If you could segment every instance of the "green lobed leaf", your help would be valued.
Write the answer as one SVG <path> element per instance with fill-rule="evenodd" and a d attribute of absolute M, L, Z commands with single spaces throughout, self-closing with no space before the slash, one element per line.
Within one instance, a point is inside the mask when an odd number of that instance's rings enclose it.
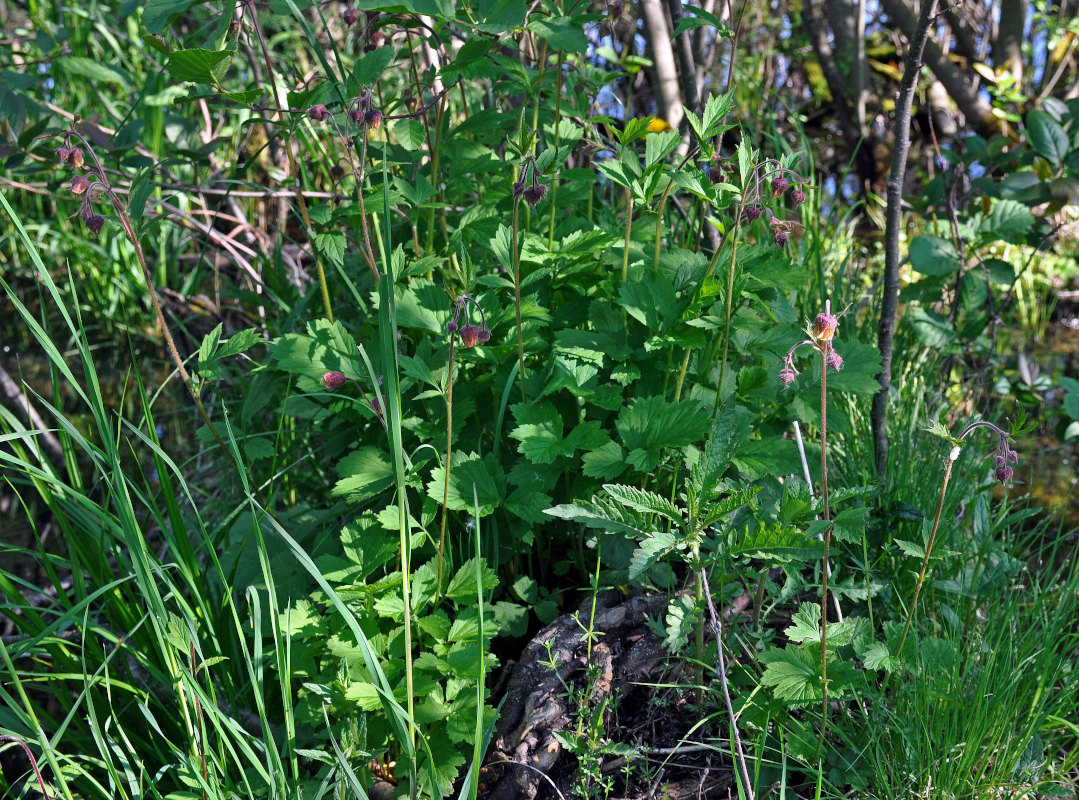
<path fill-rule="evenodd" d="M 213 84 L 217 82 L 215 69 L 231 57 L 232 52 L 227 50 L 217 51 L 195 48 L 196 49 L 176 50 L 170 53 L 166 68 L 174 80 Z"/>
<path fill-rule="evenodd" d="M 472 511 L 474 507 L 473 500 L 473 485 L 478 499 L 480 516 L 489 516 L 505 499 L 505 479 L 492 454 L 482 458 L 476 453 L 463 454 L 458 452 L 453 454 L 446 507 L 455 511 Z M 441 505 L 445 488 L 445 469 L 441 465 L 432 469 L 431 478 L 427 485 L 427 496 Z"/>
<path fill-rule="evenodd" d="M 644 472 L 658 466 L 663 448 L 677 448 L 700 441 L 708 433 L 709 419 L 694 400 L 672 402 L 661 396 L 653 396 L 638 400 L 628 407 L 623 408 L 616 422 L 616 427 L 624 445 L 631 453 L 631 462 Z"/>
<path fill-rule="evenodd" d="M 772 649 L 761 655 L 761 661 L 766 664 L 765 670 L 761 677 L 761 684 L 772 688 L 777 699 L 784 701 L 796 706 L 806 705 L 823 697 L 819 656 L 800 648 L 789 647 L 785 649 Z"/>

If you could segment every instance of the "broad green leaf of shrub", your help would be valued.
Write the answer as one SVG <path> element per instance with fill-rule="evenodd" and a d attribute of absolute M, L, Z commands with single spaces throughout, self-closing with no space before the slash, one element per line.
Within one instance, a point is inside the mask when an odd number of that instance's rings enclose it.
<path fill-rule="evenodd" d="M 944 276 L 957 271 L 960 267 L 959 257 L 952 242 L 938 237 L 926 234 L 916 238 L 910 243 L 909 254 L 912 268 L 921 274 L 929 276 Z"/>
<path fill-rule="evenodd" d="M 143 7 L 141 19 L 143 25 L 150 34 L 159 34 L 163 32 L 172 16 L 185 12 L 194 4 L 196 0 L 148 0 Z"/>
<path fill-rule="evenodd" d="M 394 50 L 391 46 L 383 45 L 362 56 L 357 62 L 353 71 L 353 78 L 360 87 L 371 87 L 376 83 L 392 60 L 394 56 Z"/>
<path fill-rule="evenodd" d="M 947 352 L 953 352 L 958 343 L 958 338 L 953 326 L 945 316 L 933 311 L 918 306 L 911 310 L 909 321 L 919 342 L 930 348 Z"/>
<path fill-rule="evenodd" d="M 583 31 L 581 23 L 575 22 L 573 18 L 566 16 L 559 17 L 549 17 L 545 19 L 535 19 L 526 26 L 549 44 L 551 50 L 558 52 L 583 52 L 588 48 L 589 42 Z"/>
<path fill-rule="evenodd" d="M 673 403 L 660 395 L 637 400 L 629 407 L 623 408 L 616 422 L 616 428 L 628 453 L 627 462 L 642 471 L 647 472 L 655 468 L 662 459 L 662 449 L 681 447 L 702 440 L 709 430 L 709 418 L 699 407 L 695 401 L 687 400 Z"/>
<path fill-rule="evenodd" d="M 1026 235 L 1035 222 L 1035 217 L 1025 205 L 1015 200 L 1009 199 L 1002 199 L 994 202 L 989 214 L 982 222 L 982 237 L 984 241 L 990 241 L 1001 240 L 1013 243 L 1022 243 Z"/>
<path fill-rule="evenodd" d="M 348 376 L 359 379 L 367 376 L 366 368 L 359 356 L 353 339 L 340 322 L 331 323 L 325 319 L 317 319 L 309 323 L 306 334 L 287 334 L 269 344 L 269 353 L 277 368 L 285 372 L 309 377 L 317 382 L 326 371 L 342 371 Z"/>
<path fill-rule="evenodd" d="M 1069 148 L 1068 135 L 1064 129 L 1048 112 L 1037 110 L 1029 113 L 1026 118 L 1026 130 L 1029 141 L 1036 152 L 1046 158 L 1054 167 L 1058 167 L 1065 161 Z"/>

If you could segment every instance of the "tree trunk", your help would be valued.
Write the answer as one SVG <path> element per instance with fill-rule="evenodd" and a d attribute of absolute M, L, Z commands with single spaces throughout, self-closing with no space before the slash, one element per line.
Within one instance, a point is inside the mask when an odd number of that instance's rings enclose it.
<path fill-rule="evenodd" d="M 991 107 L 966 81 L 961 71 L 949 61 L 938 46 L 931 41 L 927 41 L 924 46 L 924 61 L 932 70 L 966 119 L 968 123 L 986 133 L 996 132 L 999 126 L 991 112 Z M 896 26 L 912 42 L 918 23 L 914 15 L 902 0 L 881 0 L 881 5 Z"/>
<path fill-rule="evenodd" d="M 639 7 L 643 24 L 643 31 L 652 53 L 654 80 L 653 87 L 655 94 L 658 115 L 673 127 L 678 128 L 684 116 L 674 53 L 670 41 L 670 32 L 660 0 L 640 0 Z M 627 109 L 627 114 L 631 113 L 631 109 Z"/>
<path fill-rule="evenodd" d="M 891 171 L 887 184 L 887 199 L 885 245 L 885 269 L 881 313 L 878 328 L 878 347 L 881 353 L 882 365 L 879 381 L 881 386 L 872 402 L 871 419 L 876 467 L 879 481 L 886 481 L 887 469 L 888 443 L 886 426 L 888 401 L 890 392 L 895 323 L 899 291 L 900 238 L 902 218 L 902 197 L 907 156 L 909 148 L 910 122 L 913 97 L 927 40 L 930 21 L 934 14 L 938 0 L 927 0 L 910 39 L 910 47 L 895 110 L 895 138 Z M 894 0 L 884 0 L 886 6 Z"/>
<path fill-rule="evenodd" d="M 1027 0 L 1001 0 L 1000 18 L 997 35 L 992 47 L 993 65 L 997 70 L 1006 69 L 1010 72 L 1017 85 L 1021 86 L 1023 75 L 1022 45 L 1027 11 Z"/>

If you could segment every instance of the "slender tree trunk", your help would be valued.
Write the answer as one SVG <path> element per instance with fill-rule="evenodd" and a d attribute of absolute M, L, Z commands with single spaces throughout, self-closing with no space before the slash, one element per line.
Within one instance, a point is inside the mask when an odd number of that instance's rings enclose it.
<path fill-rule="evenodd" d="M 886 478 L 888 449 L 886 424 L 888 400 L 890 394 L 895 324 L 899 291 L 900 238 L 902 219 L 902 198 L 906 164 L 910 140 L 910 120 L 913 97 L 927 40 L 929 26 L 937 5 L 937 0 L 926 0 L 911 37 L 907 60 L 895 109 L 895 138 L 891 171 L 887 184 L 884 286 L 878 330 L 878 345 L 882 360 L 882 369 L 879 378 L 881 387 L 872 400 L 871 422 L 878 479 L 882 481 Z M 886 6 L 892 0 L 885 0 Z"/>
<path fill-rule="evenodd" d="M 928 40 L 924 45 L 924 61 L 932 70 L 966 119 L 969 124 L 984 131 L 991 131 L 998 127 L 992 114 L 990 104 L 978 94 L 966 81 L 961 71 L 948 59 L 937 45 Z M 912 43 L 919 22 L 903 0 L 881 0 L 881 5 L 896 26 Z"/>
<path fill-rule="evenodd" d="M 699 116 L 701 112 L 701 104 L 697 78 L 697 71 L 694 61 L 691 36 L 689 31 L 684 31 L 675 38 L 674 49 L 678 65 L 682 96 L 685 106 Z M 681 0 L 667 0 L 667 8 L 671 19 L 672 25 L 676 28 L 683 15 L 683 9 Z"/>
<path fill-rule="evenodd" d="M 1022 83 L 1023 73 L 1022 45 L 1027 11 L 1027 0 L 1001 0 L 1000 18 L 997 35 L 993 45 L 993 64 L 998 70 L 1006 68 L 1018 85 Z"/>
<path fill-rule="evenodd" d="M 670 43 L 671 35 L 660 0 L 640 0 L 639 5 L 641 18 L 644 23 L 643 30 L 652 54 L 655 78 L 654 87 L 658 114 L 674 128 L 678 128 L 684 116 L 674 53 Z"/>

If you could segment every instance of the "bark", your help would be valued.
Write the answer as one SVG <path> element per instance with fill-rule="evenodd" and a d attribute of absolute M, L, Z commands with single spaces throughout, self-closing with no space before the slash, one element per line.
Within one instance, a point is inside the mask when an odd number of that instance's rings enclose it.
<path fill-rule="evenodd" d="M 684 31 L 675 38 L 675 53 L 678 64 L 682 96 L 684 104 L 699 117 L 701 113 L 701 106 L 696 67 L 694 62 L 691 36 L 689 31 Z M 681 0 L 667 0 L 667 6 L 673 27 L 677 28 L 679 22 L 683 16 L 683 9 Z"/>
<path fill-rule="evenodd" d="M 1008 69 L 1016 83 L 1021 85 L 1023 74 L 1022 44 L 1027 10 L 1026 0 L 1001 0 L 1000 17 L 997 35 L 992 47 L 993 65 L 997 70 Z"/>
<path fill-rule="evenodd" d="M 864 54 L 864 38 L 859 38 L 859 20 L 857 12 L 861 4 L 842 0 L 824 0 L 824 13 L 830 25 L 835 41 L 835 59 L 836 67 L 843 79 L 842 89 L 847 99 L 848 107 L 853 107 L 854 111 L 853 116 L 856 123 L 856 133 L 859 138 L 865 135 L 864 99 L 860 96 L 865 85 L 866 65 Z M 857 113 L 859 106 L 863 109 L 862 114 Z"/>
<path fill-rule="evenodd" d="M 986 133 L 992 133 L 999 127 L 991 112 L 991 106 L 987 101 L 978 96 L 977 92 L 968 84 L 959 68 L 950 62 L 937 45 L 927 40 L 924 45 L 924 61 L 932 70 L 960 111 L 971 125 Z M 881 5 L 893 22 L 912 43 L 920 21 L 914 15 L 902 0 L 881 0 Z"/>
<path fill-rule="evenodd" d="M 888 399 L 890 394 L 895 324 L 900 284 L 899 268 L 900 260 L 900 239 L 902 216 L 902 198 L 906 163 L 910 140 L 910 120 L 914 93 L 928 36 L 929 25 L 937 5 L 937 0 L 927 0 L 910 39 L 910 46 L 895 111 L 895 138 L 891 171 L 887 184 L 887 197 L 885 247 L 885 268 L 880 318 L 878 328 L 878 347 L 883 361 L 879 379 L 881 387 L 873 398 L 871 420 L 878 480 L 883 481 L 887 475 L 888 440 L 886 427 Z M 882 0 L 886 6 L 897 0 Z"/>
<path fill-rule="evenodd" d="M 670 41 L 670 32 L 660 0 L 639 0 L 640 14 L 643 24 L 643 31 L 650 48 L 654 65 L 654 80 L 653 85 L 658 115 L 673 127 L 678 129 L 684 116 L 674 53 Z"/>

